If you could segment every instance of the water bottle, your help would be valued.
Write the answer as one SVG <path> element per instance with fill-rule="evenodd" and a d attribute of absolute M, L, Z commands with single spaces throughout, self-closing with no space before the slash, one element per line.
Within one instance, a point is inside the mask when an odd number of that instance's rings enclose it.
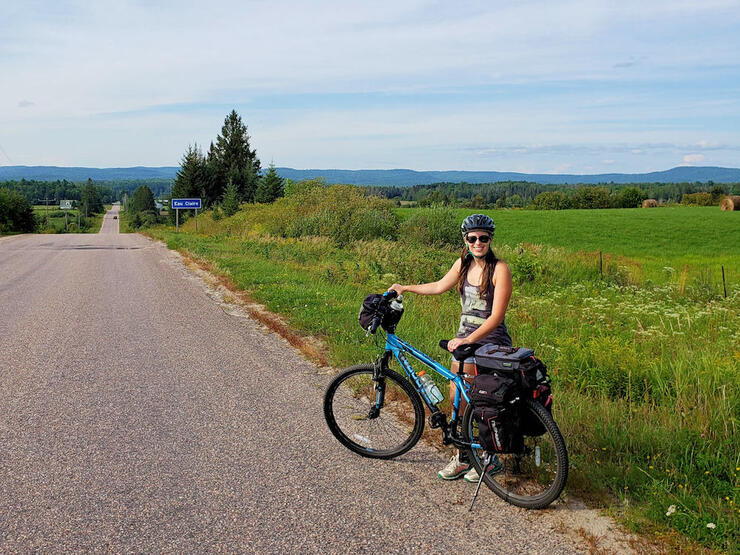
<path fill-rule="evenodd" d="M 443 395 L 435 383 L 430 376 L 426 375 L 425 371 L 421 370 L 418 374 L 418 376 L 422 384 L 423 389 L 433 406 L 439 403 L 444 399 Z"/>

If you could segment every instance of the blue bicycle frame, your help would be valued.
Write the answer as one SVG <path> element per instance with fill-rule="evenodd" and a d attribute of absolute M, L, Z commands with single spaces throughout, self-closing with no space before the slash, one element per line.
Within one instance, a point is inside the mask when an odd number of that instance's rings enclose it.
<path fill-rule="evenodd" d="M 427 396 L 422 386 L 420 378 L 416 374 L 411 364 L 405 355 L 409 354 L 456 385 L 456 392 L 452 407 L 452 414 L 451 418 L 453 422 L 457 420 L 461 397 L 469 404 L 470 400 L 467 391 L 469 386 L 462 378 L 411 345 L 392 333 L 387 333 L 385 349 L 392 353 L 416 388 L 421 394 L 426 404 L 434 411 L 436 407 Z"/>

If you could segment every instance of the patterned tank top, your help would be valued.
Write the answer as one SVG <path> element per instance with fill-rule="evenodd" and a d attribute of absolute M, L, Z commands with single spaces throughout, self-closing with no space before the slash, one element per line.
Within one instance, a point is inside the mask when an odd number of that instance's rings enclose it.
<path fill-rule="evenodd" d="M 481 298 L 480 287 L 472 285 L 468 280 L 466 275 L 461 296 L 462 313 L 459 327 L 456 337 L 466 337 L 481 326 L 491 314 L 493 301 L 493 294 L 487 299 Z M 495 329 L 483 338 L 476 341 L 479 343 L 487 343 L 509 346 L 513 343 L 503 320 Z"/>

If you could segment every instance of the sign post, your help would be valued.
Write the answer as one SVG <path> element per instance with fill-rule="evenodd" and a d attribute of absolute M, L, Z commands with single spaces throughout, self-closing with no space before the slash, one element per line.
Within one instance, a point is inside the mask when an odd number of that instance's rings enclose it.
<path fill-rule="evenodd" d="M 179 232 L 179 209 L 195 209 L 195 219 L 196 235 L 198 231 L 197 222 L 197 211 L 202 207 L 201 198 L 189 198 L 177 199 L 173 198 L 171 201 L 171 208 L 176 210 L 176 231 Z"/>
<path fill-rule="evenodd" d="M 60 209 L 64 210 L 65 212 L 65 231 L 67 231 L 68 227 L 68 214 L 67 210 L 73 209 L 72 208 L 72 200 L 60 200 Z"/>

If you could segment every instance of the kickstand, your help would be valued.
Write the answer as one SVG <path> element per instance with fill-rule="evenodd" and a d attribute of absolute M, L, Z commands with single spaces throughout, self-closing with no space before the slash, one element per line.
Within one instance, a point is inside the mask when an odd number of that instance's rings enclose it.
<path fill-rule="evenodd" d="M 469 509 L 469 513 L 471 511 L 479 493 L 483 478 L 487 470 L 492 458 L 490 454 L 486 453 L 483 458 L 481 468 L 482 468 L 476 490 Z"/>

